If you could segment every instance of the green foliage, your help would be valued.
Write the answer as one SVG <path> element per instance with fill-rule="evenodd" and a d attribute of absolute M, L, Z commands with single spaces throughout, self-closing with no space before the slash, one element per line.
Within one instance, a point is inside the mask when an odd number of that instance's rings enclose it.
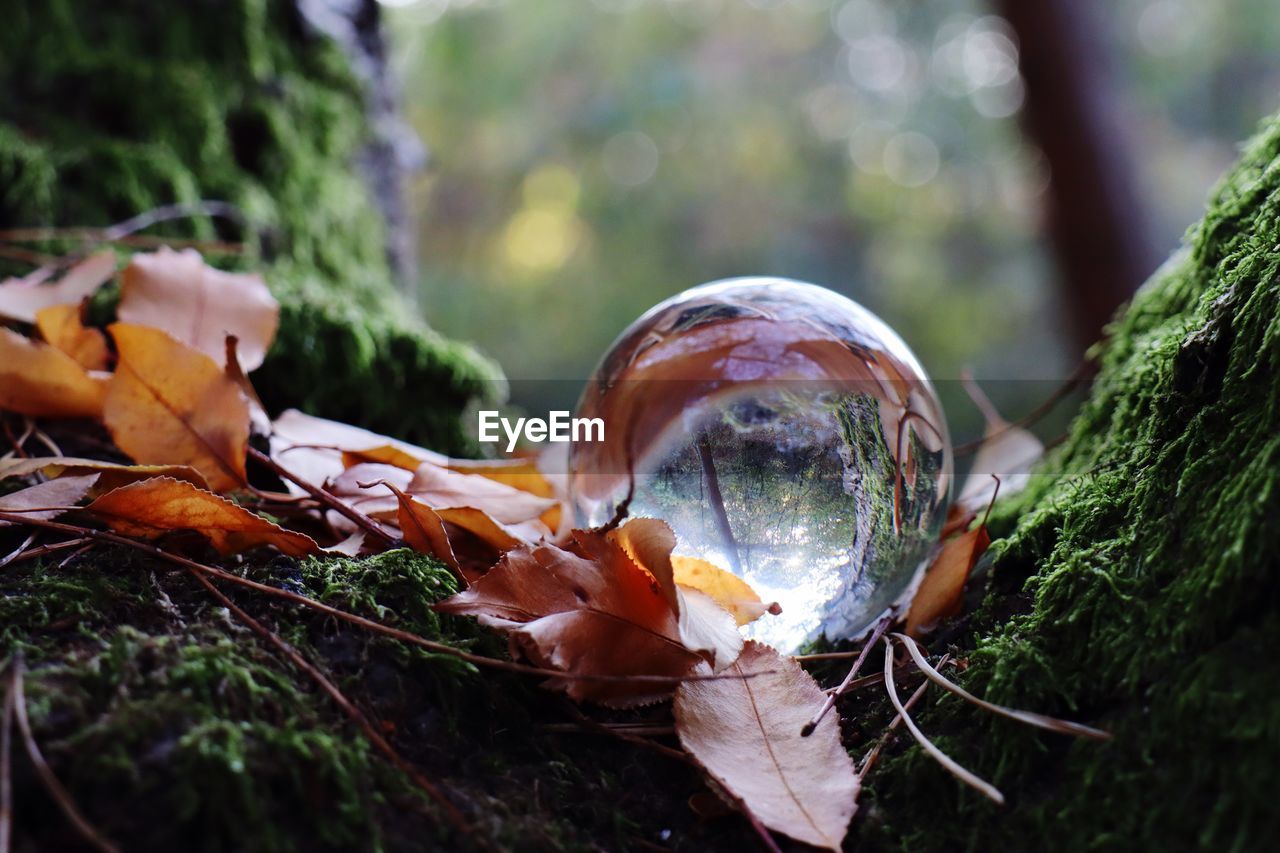
<path fill-rule="evenodd" d="M 460 453 L 469 444 L 455 417 L 469 401 L 502 393 L 497 368 L 465 347 L 444 341 L 421 322 L 396 291 L 385 255 L 385 230 L 357 172 L 355 161 L 368 141 L 362 91 L 339 48 L 306 28 L 292 3 L 281 0 L 198 0 L 181 12 L 135 1 L 110 6 L 78 0 L 54 0 L 10 9 L 0 43 L 0 227 L 97 226 L 120 221 L 162 205 L 213 199 L 231 202 L 245 214 L 244 226 L 201 219 L 170 223 L 152 234 L 245 240 L 251 251 L 233 265 L 261 269 L 284 305 L 281 335 L 255 381 L 269 407 L 296 406 Z M 431 402 L 420 409 L 404 404 L 414 399 Z"/>
<path fill-rule="evenodd" d="M 948 699 L 919 716 L 926 731 L 943 733 L 939 744 L 1012 795 L 1012 808 L 1000 811 L 945 777 L 914 749 L 877 771 L 874 796 L 881 821 L 868 824 L 865 841 L 914 849 L 986 849 L 1016 847 L 1035 837 L 1055 849 L 1254 849 L 1280 832 L 1280 820 L 1267 792 L 1280 754 L 1280 666 L 1269 651 L 1280 644 L 1280 531 L 1276 472 L 1280 459 L 1280 123 L 1273 119 L 1248 146 L 1241 162 L 1219 187 L 1204 219 L 1189 235 L 1189 246 L 1155 275 L 1114 328 L 1103 353 L 1103 371 L 1064 448 L 1052 455 L 1031 491 L 1000 511 L 1012 532 L 996 545 L 988 599 L 967 628 L 975 636 L 966 683 L 971 690 L 997 702 L 1093 721 L 1115 733 L 1106 745 L 1026 732 Z M 918 820 L 919 804 L 928 803 L 929 821 Z"/>

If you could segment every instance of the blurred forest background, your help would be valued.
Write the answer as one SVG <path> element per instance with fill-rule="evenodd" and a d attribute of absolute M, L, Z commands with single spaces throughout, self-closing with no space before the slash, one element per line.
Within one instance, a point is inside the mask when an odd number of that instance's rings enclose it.
<path fill-rule="evenodd" d="M 383 0 L 408 119 L 428 148 L 411 190 L 419 221 L 418 301 L 430 322 L 452 336 L 470 339 L 499 360 L 513 381 L 513 401 L 532 410 L 568 405 L 609 342 L 637 315 L 664 297 L 708 280 L 743 274 L 772 274 L 814 281 L 844 292 L 876 311 L 901 333 L 936 378 L 951 379 L 965 366 L 996 386 L 993 395 L 1016 415 L 1039 400 L 1078 363 L 1084 343 L 1071 335 L 1045 234 L 1047 161 L 1018 120 L 1028 95 L 1019 68 L 1019 39 L 988 3 L 964 0 Z M 1271 0 L 1116 0 L 1094 4 L 1096 54 L 1085 62 L 1103 61 L 1138 201 L 1146 212 L 1150 267 L 1176 246 L 1184 228 L 1198 217 L 1206 193 L 1261 117 L 1280 106 L 1280 5 Z"/>

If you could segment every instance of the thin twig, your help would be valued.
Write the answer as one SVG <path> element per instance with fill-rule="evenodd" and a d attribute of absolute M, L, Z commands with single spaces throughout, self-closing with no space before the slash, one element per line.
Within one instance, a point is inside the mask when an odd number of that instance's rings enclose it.
<path fill-rule="evenodd" d="M 370 518 L 321 488 L 310 483 L 289 471 L 265 454 L 255 448 L 248 448 L 249 457 L 262 464 L 278 476 L 297 485 L 322 504 L 342 515 L 387 547 L 393 547 L 396 543 L 395 538 Z"/>
<path fill-rule="evenodd" d="M 435 652 L 452 656 L 474 665 L 512 673 L 560 679 L 612 683 L 650 683 L 676 685 L 684 681 L 703 681 L 753 678 L 764 673 L 670 676 L 648 675 L 613 676 L 597 674 L 578 674 L 521 664 L 475 654 L 401 630 L 331 606 L 288 590 L 260 583 L 117 534 L 60 522 L 25 518 L 0 510 L 0 519 L 90 538 L 135 549 L 152 556 L 267 595 L 282 599 L 377 633 Z"/>
<path fill-rule="evenodd" d="M 1005 801 L 1002 793 L 992 785 L 974 774 L 948 756 L 925 736 L 916 725 L 898 696 L 893 678 L 893 650 L 891 641 L 886 636 L 884 640 L 885 648 L 885 660 L 884 675 L 888 697 L 911 734 L 926 752 L 945 769 L 960 780 L 999 804 L 1003 805 Z"/>
<path fill-rule="evenodd" d="M 188 570 L 193 577 L 238 619 L 279 651 L 297 667 L 314 680 L 361 730 L 369 741 L 394 765 L 435 801 L 445 812 L 450 822 L 462 835 L 470 834 L 471 827 L 461 813 L 436 786 L 403 758 L 399 753 L 377 730 L 368 717 L 353 704 L 325 674 L 307 660 L 285 640 L 252 617 L 218 589 L 207 577 L 195 570 Z"/>
<path fill-rule="evenodd" d="M 928 663 L 919 650 L 917 642 L 902 634 L 894 633 L 889 636 L 900 642 L 907 650 L 915 664 L 929 680 L 962 698 L 994 714 L 1035 727 L 1058 733 L 1083 737 L 1098 740 L 1108 740 L 1112 736 L 1107 732 L 1081 724 L 1031 712 L 1014 709 L 992 703 L 974 696 L 944 676 Z"/>
<path fill-rule="evenodd" d="M 802 728 L 801 735 L 806 738 L 811 735 L 825 716 L 834 706 L 839 695 L 846 690 L 855 678 L 871 649 L 888 628 L 892 620 L 892 616 L 888 612 L 878 619 L 869 637 L 848 673 L 836 690 L 828 695 L 823 704 L 811 720 Z"/>
<path fill-rule="evenodd" d="M 28 535 L 21 545 L 4 557 L 0 559 L 0 568 L 5 567 L 20 557 L 26 549 L 30 547 L 38 535 L 38 530 Z"/>
<path fill-rule="evenodd" d="M 39 779 L 64 815 L 89 845 L 104 853 L 118 853 L 119 849 L 102 835 L 81 813 L 46 761 L 34 738 L 27 715 L 23 686 L 23 663 L 20 657 L 14 660 L 11 667 L 9 692 L 15 720 L 23 741 L 27 755 Z"/>
<path fill-rule="evenodd" d="M 80 537 L 55 543 L 51 543 L 24 550 L 15 551 L 0 561 L 0 568 L 15 563 L 80 546 L 91 540 L 87 537 Z"/>
<path fill-rule="evenodd" d="M 895 715 L 880 738 L 865 757 L 857 772 L 859 783 L 863 781 L 874 765 L 884 747 L 889 743 L 896 728 L 901 724 L 902 717 L 899 713 Z M 903 706 L 909 712 L 915 704 L 925 695 L 929 682 L 925 679 L 916 689 Z M 944 655 L 938 666 L 944 665 L 950 660 L 950 655 Z"/>

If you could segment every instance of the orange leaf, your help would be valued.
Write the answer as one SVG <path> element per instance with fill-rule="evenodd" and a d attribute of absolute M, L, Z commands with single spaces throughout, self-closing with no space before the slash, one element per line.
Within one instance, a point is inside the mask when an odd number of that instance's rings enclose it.
<path fill-rule="evenodd" d="M 155 253 L 134 255 L 122 276 L 121 300 L 116 314 L 122 322 L 162 329 L 184 343 L 206 354 L 220 366 L 224 364 L 226 336 L 238 337 L 240 365 L 248 373 L 261 365 L 277 331 L 279 320 L 279 306 L 260 276 L 226 272 L 207 266 L 197 251 L 188 249 L 178 252 L 163 248 Z"/>
<path fill-rule="evenodd" d="M 119 352 L 119 365 L 109 384 L 103 418 L 118 446 L 138 463 L 189 465 L 201 473 L 214 491 L 226 491 L 245 485 L 245 461 L 249 431 L 249 405 L 239 385 L 205 354 L 184 345 L 161 330 L 119 323 L 109 327 Z"/>
<path fill-rule="evenodd" d="M 67 418 L 96 418 L 102 415 L 106 385 L 103 378 L 89 373 L 71 357 L 46 343 L 32 340 L 6 328 L 0 328 L 0 408 L 36 417 Z"/>
<path fill-rule="evenodd" d="M 171 465 L 125 465 L 95 460 L 70 457 L 38 457 L 0 460 L 0 479 L 28 476 L 37 472 L 50 479 L 87 474 L 97 474 L 98 478 L 90 494 L 99 494 L 139 480 L 162 476 L 187 481 L 201 488 L 208 488 L 204 478 L 194 469 L 187 466 Z"/>
<path fill-rule="evenodd" d="M 913 597 L 907 617 L 906 634 L 919 638 L 940 620 L 960 612 L 965 584 L 974 565 L 990 545 L 991 539 L 984 523 L 980 523 L 944 541 L 940 551 L 927 570 Z"/>
<path fill-rule="evenodd" d="M 37 484 L 0 497 L 0 511 L 18 514 L 27 519 L 50 520 L 65 512 L 88 494 L 97 479 L 97 474 L 74 477 L 67 477 Z M 0 520 L 0 528 L 15 523 L 5 520 Z"/>
<path fill-rule="evenodd" d="M 320 547 L 309 536 L 285 529 L 215 494 L 200 489 L 187 482 L 164 477 L 141 481 L 115 489 L 92 502 L 86 510 L 116 531 L 127 535 L 150 539 L 178 531 L 193 531 L 206 537 L 221 554 L 230 554 L 265 545 L 273 546 L 288 555 L 298 557 L 317 552 Z"/>
<path fill-rule="evenodd" d="M 39 311 L 50 306 L 68 304 L 76 305 L 94 292 L 114 274 L 116 260 L 113 252 L 103 251 L 90 256 L 71 267 L 57 282 L 50 284 L 43 283 L 50 273 L 49 268 L 40 268 L 22 279 L 8 279 L 0 284 L 0 316 L 28 323 L 35 323 Z"/>
<path fill-rule="evenodd" d="M 636 564 L 622 548 L 596 531 L 574 531 L 569 549 L 548 545 L 526 545 L 508 552 L 495 566 L 468 589 L 436 605 L 443 612 L 478 616 L 486 624 L 508 631 L 514 649 L 538 665 L 580 675 L 659 675 L 679 678 L 700 658 L 681 643 L 677 614 L 650 572 Z M 658 700 L 670 694 L 670 689 L 650 682 L 606 682 L 553 678 L 548 686 L 564 690 L 573 698 L 624 707 Z"/>
<path fill-rule="evenodd" d="M 677 734 L 686 751 L 732 796 L 742 802 L 763 825 L 813 846 L 839 851 L 856 806 L 859 784 L 852 762 L 841 742 L 837 715 L 829 713 L 808 738 L 799 733 L 826 697 L 819 685 L 793 659 L 780 655 L 771 648 L 751 640 L 726 674 L 752 675 L 746 678 L 681 682 L 676 692 L 674 707 Z"/>
<path fill-rule="evenodd" d="M 99 329 L 85 327 L 82 322 L 83 306 L 63 304 L 40 309 L 36 317 L 36 326 L 45 341 L 66 354 L 87 370 L 105 370 L 109 355 L 105 337 Z"/>
<path fill-rule="evenodd" d="M 680 586 L 699 591 L 709 596 L 734 617 L 738 625 L 748 624 L 768 612 L 780 612 L 777 603 L 766 605 L 748 583 L 739 577 L 705 560 L 674 554 L 671 558 L 674 571 L 674 582 Z"/>

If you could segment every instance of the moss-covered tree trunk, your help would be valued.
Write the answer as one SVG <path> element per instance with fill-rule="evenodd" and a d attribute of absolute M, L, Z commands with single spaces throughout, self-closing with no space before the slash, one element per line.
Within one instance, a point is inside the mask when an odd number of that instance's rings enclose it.
<path fill-rule="evenodd" d="M 406 267 L 402 221 L 389 231 L 384 212 L 397 217 L 395 149 L 385 137 L 374 133 L 370 113 L 387 110 L 376 53 L 377 3 L 282 0 L 198 0 L 176 4 L 50 0 L 8 4 L 0 34 L 0 228 L 103 226 L 164 206 L 216 200 L 233 204 L 237 217 L 179 219 L 149 230 L 150 234 L 245 241 L 245 254 L 217 259 L 225 265 L 262 269 L 283 304 L 282 333 L 254 383 L 266 402 L 277 408 L 293 405 L 457 452 L 470 446 L 455 416 L 469 401 L 500 391 L 498 371 L 467 348 L 442 339 L 406 308 L 395 286 L 393 269 Z"/>
<path fill-rule="evenodd" d="M 882 849 L 1262 848 L 1280 833 L 1269 785 L 1280 756 L 1280 601 L 1280 123 L 1272 122 L 1248 148 L 1181 252 L 1149 283 L 1113 330 L 1090 402 L 1031 490 L 1001 509 L 984 604 L 949 633 L 968 662 L 966 685 L 993 700 L 1104 725 L 1116 735 L 1104 745 L 1033 733 L 946 699 L 919 715 L 948 751 L 1005 789 L 1011 804 L 1000 810 L 964 789 L 914 749 L 899 745 L 870 778 L 851 843 Z M 230 263 L 263 266 L 285 305 L 284 332 L 257 382 L 276 405 L 294 404 L 450 449 L 464 444 L 455 415 L 463 401 L 483 392 L 490 366 L 407 317 L 392 287 L 382 223 L 352 165 L 365 142 L 366 95 L 346 56 L 284 0 L 206 0 L 178 5 L 51 0 L 10 9 L 0 37 L 0 225 L 100 226 L 164 204 L 219 197 L 247 214 L 243 227 L 205 220 L 169 225 L 161 233 L 246 240 L 251 253 Z M 31 720 L 46 756 L 91 821 L 127 849 L 419 849 L 467 842 L 446 833 L 432 804 L 380 758 L 324 693 L 236 622 L 184 573 L 121 551 L 99 550 L 82 559 L 27 561 L 0 569 L 0 660 L 25 659 Z M 457 664 L 243 592 L 227 592 L 333 676 L 410 761 L 438 783 L 473 823 L 476 846 L 738 849 L 752 840 L 739 821 L 702 822 L 685 804 L 701 783 L 688 767 L 606 739 L 544 731 L 567 718 L 559 700 L 521 679 L 480 675 Z M 250 562 L 236 570 L 428 636 L 500 654 L 500 645 L 468 625 L 437 617 L 426 605 L 451 589 L 452 578 L 428 560 L 398 551 L 375 559 Z M 17 850 L 72 848 L 78 841 L 23 759 L 15 761 Z M 866 720 L 849 722 L 851 749 L 888 720 L 881 702 Z M 860 693 L 845 711 L 865 711 Z"/>

